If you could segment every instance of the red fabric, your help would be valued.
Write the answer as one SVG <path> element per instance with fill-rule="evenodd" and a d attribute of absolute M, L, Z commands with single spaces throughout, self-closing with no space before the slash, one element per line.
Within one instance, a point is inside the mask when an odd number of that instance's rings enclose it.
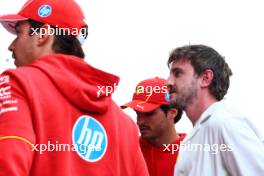
<path fill-rule="evenodd" d="M 0 78 L 0 176 L 79 176 L 83 175 L 102 176 L 144 176 L 148 175 L 146 165 L 140 149 L 138 138 L 138 131 L 134 122 L 126 115 L 122 111 L 111 99 L 111 94 L 103 91 L 98 95 L 98 86 L 104 86 L 115 87 L 120 78 L 104 72 L 90 66 L 80 59 L 72 56 L 60 55 L 50 55 L 36 60 L 31 65 L 4 72 Z M 79 128 L 77 123 L 80 118 L 90 116 L 89 126 L 92 118 L 105 129 L 106 134 L 102 139 L 98 133 L 95 143 L 98 144 L 99 139 L 107 140 L 107 144 L 105 148 L 101 145 L 98 150 L 106 149 L 104 154 L 96 161 L 91 162 L 84 159 L 73 150 L 68 151 L 64 150 L 58 151 L 46 151 L 41 153 L 33 148 L 38 144 L 66 144 L 73 145 L 74 137 L 80 135 L 76 129 L 87 132 L 84 139 L 88 139 L 89 134 L 95 136 L 95 130 L 90 133 L 91 129 Z M 91 144 L 91 140 L 87 140 L 88 143 Z"/>
<path fill-rule="evenodd" d="M 125 108 L 129 107 L 137 111 L 142 112 L 149 112 L 154 110 L 160 106 L 161 105 L 167 105 L 169 104 L 167 100 L 166 99 L 167 91 L 166 80 L 162 78 L 156 77 L 155 78 L 147 79 L 140 82 L 136 87 L 136 89 L 133 95 L 132 101 L 129 102 L 121 106 L 121 108 Z"/>
<path fill-rule="evenodd" d="M 175 164 L 178 156 L 178 151 L 174 151 L 174 153 L 172 153 L 173 145 L 174 143 L 174 149 L 176 149 L 176 144 L 179 148 L 181 140 L 183 140 L 186 135 L 187 134 L 179 134 L 180 138 L 166 147 L 165 146 L 159 147 L 155 147 L 145 140 L 141 138 L 140 141 L 141 150 L 142 150 L 144 157 L 148 167 L 148 169 L 150 176 L 173 176 Z M 169 149 L 166 148 L 168 147 Z"/>

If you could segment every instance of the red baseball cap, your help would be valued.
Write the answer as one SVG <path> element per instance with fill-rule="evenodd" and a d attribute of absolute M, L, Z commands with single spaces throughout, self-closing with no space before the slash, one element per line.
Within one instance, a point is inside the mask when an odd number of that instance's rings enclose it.
<path fill-rule="evenodd" d="M 160 106 L 161 105 L 168 105 L 168 103 L 167 99 L 168 93 L 166 84 L 166 80 L 162 78 L 154 77 L 156 78 L 147 79 L 140 82 L 136 87 L 136 89 L 133 95 L 132 101 L 125 104 L 120 107 L 124 109 L 128 107 L 129 107 L 137 111 L 142 112 L 149 112 L 154 110 Z"/>
<path fill-rule="evenodd" d="M 16 35 L 15 26 L 18 21 L 22 21 L 30 19 L 50 25 L 59 28 L 65 28 L 71 32 L 71 34 L 77 37 L 79 34 L 81 29 L 86 25 L 85 21 L 85 17 L 79 5 L 73 0 L 28 0 L 17 14 L 1 15 L 0 17 L 0 21 L 5 28 L 12 33 Z"/>

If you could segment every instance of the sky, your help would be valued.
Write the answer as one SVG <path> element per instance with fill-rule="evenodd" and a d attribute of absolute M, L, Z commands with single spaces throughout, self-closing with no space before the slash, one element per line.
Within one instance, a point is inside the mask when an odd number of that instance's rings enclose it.
<path fill-rule="evenodd" d="M 264 122 L 263 104 L 264 96 L 264 89 L 263 78 L 261 78 L 264 74 L 264 45 L 263 6 L 261 0 L 149 0 L 76 0 L 81 6 L 85 13 L 89 29 L 89 36 L 83 47 L 86 54 L 86 61 L 93 66 L 114 74 L 120 76 L 120 83 L 113 97 L 117 104 L 121 105 L 131 100 L 133 92 L 137 83 L 142 80 L 158 76 L 159 77 L 167 78 L 169 73 L 166 63 L 170 53 L 174 48 L 189 44 L 202 44 L 210 46 L 217 50 L 226 60 L 233 72 L 231 79 L 231 84 L 228 93 L 225 97 L 226 101 L 252 121 L 264 135 L 264 130 L 262 122 Z M 14 68 L 11 53 L 6 49 L 15 37 L 7 32 L 0 25 L 0 71 L 10 68 Z M 24 0 L 1 0 L 0 10 L 0 14 L 16 13 L 26 1 Z M 176 126 L 177 132 L 188 132 L 192 129 L 192 125 L 185 115 Z M 129 109 L 125 111 L 135 120 L 135 113 Z"/>

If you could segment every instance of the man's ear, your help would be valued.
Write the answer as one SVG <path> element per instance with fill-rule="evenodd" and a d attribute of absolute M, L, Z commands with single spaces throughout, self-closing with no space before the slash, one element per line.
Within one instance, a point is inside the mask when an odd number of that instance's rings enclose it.
<path fill-rule="evenodd" d="M 167 116 L 168 119 L 172 119 L 174 122 L 174 119 L 178 113 L 177 109 L 173 108 L 169 109 Z"/>
<path fill-rule="evenodd" d="M 211 69 L 207 69 L 202 73 L 201 78 L 201 87 L 207 87 L 212 83 L 214 76 L 214 74 L 212 70 Z"/>
<path fill-rule="evenodd" d="M 44 45 L 52 38 L 54 34 L 54 30 L 49 26 L 51 25 L 45 24 L 40 28 L 38 37 L 37 41 L 37 45 L 40 46 Z"/>

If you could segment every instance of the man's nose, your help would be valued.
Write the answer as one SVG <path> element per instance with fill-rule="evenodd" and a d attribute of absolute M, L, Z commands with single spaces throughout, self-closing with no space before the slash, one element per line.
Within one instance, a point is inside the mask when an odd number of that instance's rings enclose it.
<path fill-rule="evenodd" d="M 167 79 L 166 84 L 168 88 L 168 91 L 171 87 L 172 85 L 173 87 L 174 83 L 173 78 L 171 74 L 170 74 Z"/>
<path fill-rule="evenodd" d="M 140 125 L 144 124 L 145 120 L 144 119 L 141 115 L 137 115 L 137 124 Z"/>
<path fill-rule="evenodd" d="M 13 42 L 9 45 L 8 50 L 12 52 L 14 51 L 14 45 L 15 41 L 16 40 L 12 41 Z"/>

